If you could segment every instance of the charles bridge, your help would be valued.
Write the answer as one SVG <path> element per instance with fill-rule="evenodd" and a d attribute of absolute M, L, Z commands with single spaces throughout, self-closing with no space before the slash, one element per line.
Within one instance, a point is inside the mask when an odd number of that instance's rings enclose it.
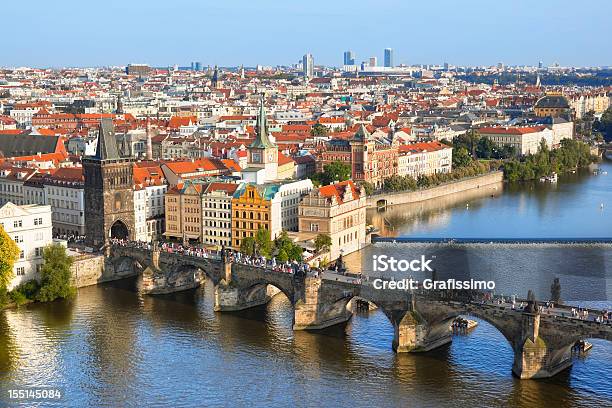
<path fill-rule="evenodd" d="M 117 275 L 143 274 L 143 287 L 149 293 L 167 293 L 198 286 L 203 279 L 210 279 L 215 287 L 215 311 L 224 312 L 241 310 L 264 304 L 270 300 L 269 286 L 274 287 L 288 298 L 294 310 L 293 330 L 315 330 L 346 322 L 353 315 L 346 306 L 354 298 L 366 300 L 376 305 L 388 318 L 394 328 L 393 349 L 397 352 L 425 352 L 449 343 L 453 337 L 450 327 L 453 320 L 460 315 L 471 315 L 487 321 L 503 334 L 514 350 L 513 373 L 521 379 L 551 377 L 572 365 L 572 348 L 577 341 L 589 338 L 612 340 L 612 325 L 589 319 L 579 319 L 571 316 L 570 307 L 556 306 L 553 311 L 517 310 L 510 305 L 492 301 L 485 302 L 472 296 L 460 298 L 444 293 L 428 293 L 386 289 L 375 289 L 370 282 L 333 273 L 309 274 L 298 275 L 263 267 L 230 262 L 218 256 L 194 256 L 127 245 L 111 245 L 107 253 L 107 263 Z M 599 316 L 601 311 L 591 311 L 591 316 Z"/>

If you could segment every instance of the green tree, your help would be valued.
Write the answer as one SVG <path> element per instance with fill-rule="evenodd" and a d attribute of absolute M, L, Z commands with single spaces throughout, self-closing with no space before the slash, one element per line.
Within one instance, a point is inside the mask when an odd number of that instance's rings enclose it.
<path fill-rule="evenodd" d="M 453 154 L 453 167 L 456 168 L 463 167 L 468 165 L 472 162 L 472 158 L 470 154 L 466 148 L 462 146 L 461 145 Z"/>
<path fill-rule="evenodd" d="M 254 237 L 245 237 L 241 242 L 240 248 L 240 252 L 250 256 L 253 256 L 256 249 L 257 244 Z"/>
<path fill-rule="evenodd" d="M 492 158 L 493 154 L 494 147 L 495 147 L 493 143 L 490 139 L 486 137 L 481 137 L 477 144 L 476 151 L 478 158 L 488 159 Z"/>
<path fill-rule="evenodd" d="M 59 298 L 67 298 L 75 293 L 75 289 L 71 283 L 71 268 L 73 260 L 67 253 L 65 248 L 58 244 L 53 244 L 46 247 L 43 252 L 43 264 L 41 270 L 41 286 L 36 299 L 43 302 L 48 301 L 52 301 Z"/>
<path fill-rule="evenodd" d="M 289 259 L 289 257 L 287 253 L 284 249 L 281 249 L 276 256 L 277 261 L 281 263 L 284 263 L 288 261 Z"/>
<path fill-rule="evenodd" d="M 258 254 L 265 256 L 267 258 L 271 258 L 272 249 L 272 245 L 271 238 L 269 230 L 263 228 L 259 228 L 255 235 L 255 239 L 257 246 L 257 250 Z"/>
<path fill-rule="evenodd" d="M 598 130 L 606 134 L 607 138 L 608 139 L 612 139 L 612 106 L 611 106 L 604 112 L 601 118 L 598 123 L 597 130 Z"/>
<path fill-rule="evenodd" d="M 327 234 L 321 233 L 316 236 L 314 243 L 317 252 L 324 251 L 329 251 L 330 247 L 331 247 L 332 243 L 331 237 Z"/>
<path fill-rule="evenodd" d="M 7 288 L 14 276 L 13 267 L 16 259 L 20 252 L 20 250 L 16 243 L 10 238 L 1 225 L 0 226 L 0 290 L 6 292 Z"/>
<path fill-rule="evenodd" d="M 301 261 L 303 258 L 303 249 L 298 245 L 293 242 L 289 237 L 286 231 L 282 231 L 280 235 L 275 239 L 274 244 L 274 248 L 277 253 L 276 257 L 279 261 L 284 262 L 282 259 L 286 256 L 288 260 L 292 260 Z M 278 257 L 282 254 L 281 259 Z"/>
<path fill-rule="evenodd" d="M 321 180 L 322 185 L 326 185 L 330 184 L 335 181 L 345 181 L 351 178 L 351 169 L 350 165 L 340 161 L 334 161 L 334 162 L 327 164 L 324 166 L 322 175 L 320 180 Z"/>
<path fill-rule="evenodd" d="M 317 123 L 311 129 L 311 135 L 315 137 L 322 137 L 327 135 L 328 134 L 328 130 L 327 129 L 324 125 Z"/>

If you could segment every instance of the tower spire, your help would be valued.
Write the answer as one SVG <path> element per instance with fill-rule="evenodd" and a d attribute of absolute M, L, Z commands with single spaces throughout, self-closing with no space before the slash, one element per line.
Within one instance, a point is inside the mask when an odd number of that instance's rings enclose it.
<path fill-rule="evenodd" d="M 268 126 L 267 122 L 266 113 L 263 93 L 260 98 L 260 103 L 259 110 L 257 118 L 256 127 L 256 138 L 250 147 L 259 148 L 263 148 L 276 147 L 270 140 L 268 134 Z"/>

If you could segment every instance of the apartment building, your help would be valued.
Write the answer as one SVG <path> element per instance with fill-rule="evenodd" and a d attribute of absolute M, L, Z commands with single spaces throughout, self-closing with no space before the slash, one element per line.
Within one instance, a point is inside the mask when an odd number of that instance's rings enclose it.
<path fill-rule="evenodd" d="M 19 206 L 9 202 L 0 207 L 0 223 L 11 239 L 15 241 L 20 250 L 18 257 L 14 265 L 14 277 L 8 286 L 9 290 L 23 283 L 33 279 L 39 279 L 40 268 L 43 263 L 43 248 L 53 243 L 52 235 L 51 206 L 47 205 L 27 205 Z"/>

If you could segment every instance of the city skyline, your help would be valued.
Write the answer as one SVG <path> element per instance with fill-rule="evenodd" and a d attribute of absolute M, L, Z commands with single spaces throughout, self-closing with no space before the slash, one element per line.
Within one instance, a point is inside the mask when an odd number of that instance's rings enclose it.
<path fill-rule="evenodd" d="M 312 54 L 317 65 L 342 66 L 342 53 L 349 49 L 354 52 L 357 64 L 375 55 L 381 62 L 384 47 L 394 49 L 394 64 L 444 64 L 467 66 L 496 65 L 499 61 L 509 65 L 536 65 L 541 59 L 545 65 L 578 66 L 608 66 L 612 64 L 605 52 L 612 30 L 606 20 L 612 9 L 612 3 L 595 0 L 587 2 L 596 13 L 589 13 L 589 19 L 577 20 L 568 11 L 575 4 L 567 0 L 558 1 L 555 8 L 522 0 L 493 16 L 487 13 L 488 2 L 478 0 L 467 6 L 444 0 L 435 11 L 423 4 L 409 5 L 390 0 L 384 0 L 373 7 L 366 1 L 358 1 L 349 7 L 344 4 L 313 2 L 306 4 L 280 4 L 267 0 L 253 4 L 241 0 L 223 4 L 178 0 L 177 4 L 152 6 L 139 0 L 128 3 L 110 0 L 104 8 L 86 5 L 69 0 L 60 7 L 45 3 L 37 5 L 37 13 L 31 13 L 15 3 L 5 5 L 6 13 L 15 17 L 5 22 L 6 30 L 21 33 L 5 45 L 2 66 L 64 67 L 69 66 L 118 66 L 133 62 L 147 63 L 153 66 L 188 65 L 190 61 L 200 61 L 205 65 L 235 66 L 288 65 L 297 63 L 306 52 Z M 390 14 L 412 16 L 404 23 L 389 21 Z M 501 32 L 498 18 L 513 22 Z M 23 30 L 23 21 L 28 21 L 29 29 Z M 164 29 L 151 29 L 159 25 Z"/>

